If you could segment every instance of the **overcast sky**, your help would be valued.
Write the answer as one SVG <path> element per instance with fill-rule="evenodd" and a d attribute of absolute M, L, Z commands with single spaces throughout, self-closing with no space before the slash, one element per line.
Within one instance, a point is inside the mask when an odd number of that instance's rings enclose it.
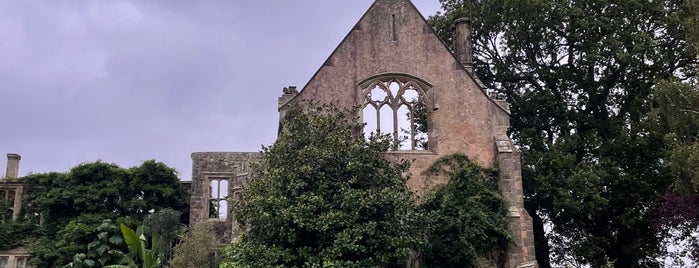
<path fill-rule="evenodd" d="M 21 154 L 20 175 L 53 171 L 64 172 L 81 163 L 100 160 L 128 167 L 138 165 L 144 160 L 155 159 L 175 168 L 183 181 L 191 178 L 191 153 L 202 151 L 258 151 L 275 140 L 278 121 L 277 100 L 284 86 L 305 84 L 373 2 L 373 0 L 297 0 L 143 1 L 28 1 L 0 0 L 0 177 L 5 175 L 6 153 Z M 413 0 L 424 16 L 433 15 L 439 8 L 438 0 Z"/>

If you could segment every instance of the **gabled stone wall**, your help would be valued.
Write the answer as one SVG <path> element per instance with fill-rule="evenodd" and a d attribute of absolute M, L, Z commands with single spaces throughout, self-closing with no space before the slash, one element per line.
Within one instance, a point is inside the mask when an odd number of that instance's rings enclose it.
<path fill-rule="evenodd" d="M 440 157 L 456 153 L 464 154 L 481 165 L 500 169 L 500 189 L 510 206 L 507 220 L 515 242 L 508 251 L 507 267 L 536 267 L 531 219 L 523 207 L 523 201 L 520 157 L 507 135 L 510 115 L 505 101 L 491 99 L 477 79 L 472 74 L 468 20 L 459 20 L 457 44 L 461 46 L 456 57 L 436 35 L 412 3 L 407 0 L 376 0 L 373 4 L 306 85 L 299 91 L 294 87 L 285 88 L 279 100 L 280 121 L 290 105 L 298 104 L 305 100 L 323 103 L 331 103 L 342 108 L 349 108 L 369 103 L 367 97 L 372 85 L 393 79 L 401 79 L 419 87 L 420 97 L 426 109 L 428 146 L 427 150 L 399 150 L 387 152 L 386 157 L 390 160 L 409 160 L 412 164 L 408 172 L 408 187 L 416 193 L 421 194 L 446 181 L 444 177 L 424 175 L 424 170 L 430 166 Z M 191 223 L 213 220 L 208 218 L 212 178 L 224 176 L 241 177 L 242 167 L 259 160 L 260 155 L 255 153 L 193 153 L 193 163 Z M 221 221 L 225 241 L 231 240 L 236 227 L 230 217 Z M 244 182 L 235 180 L 231 189 Z"/>
<path fill-rule="evenodd" d="M 501 192 L 510 205 L 508 221 L 515 243 L 508 251 L 507 267 L 536 267 L 531 219 L 523 207 L 523 201 L 520 157 L 507 135 L 510 115 L 505 101 L 491 99 L 478 81 L 472 74 L 468 20 L 457 20 L 457 55 L 453 54 L 436 35 L 412 3 L 407 0 L 376 0 L 312 78 L 297 94 L 283 96 L 284 101 L 280 101 L 280 112 L 286 110 L 287 106 L 305 100 L 333 103 L 338 106 L 348 108 L 364 104 L 368 85 L 374 82 L 392 78 L 409 79 L 422 87 L 426 104 L 429 146 L 424 151 L 400 150 L 387 152 L 387 159 L 411 161 L 408 185 L 411 190 L 421 194 L 439 184 L 446 182 L 446 178 L 425 175 L 424 170 L 430 166 L 440 157 L 456 153 L 463 154 L 482 165 L 499 168 Z"/>

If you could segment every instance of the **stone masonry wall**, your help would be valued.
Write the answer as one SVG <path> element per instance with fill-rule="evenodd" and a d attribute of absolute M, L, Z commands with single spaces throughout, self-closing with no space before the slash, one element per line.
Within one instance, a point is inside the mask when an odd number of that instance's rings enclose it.
<path fill-rule="evenodd" d="M 258 162 L 261 156 L 258 152 L 200 152 L 191 154 L 192 162 L 192 176 L 190 206 L 190 225 L 207 222 L 212 228 L 221 243 L 229 243 L 236 237 L 237 233 L 233 217 L 229 212 L 227 217 L 224 219 L 210 217 L 211 180 L 224 178 L 228 180 L 228 191 L 227 196 L 234 199 L 239 188 L 246 183 L 250 171 L 249 167 L 251 163 Z"/>

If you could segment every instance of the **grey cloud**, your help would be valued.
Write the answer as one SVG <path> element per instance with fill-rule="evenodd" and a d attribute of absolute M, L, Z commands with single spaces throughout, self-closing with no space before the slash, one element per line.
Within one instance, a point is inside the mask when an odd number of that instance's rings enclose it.
<path fill-rule="evenodd" d="M 274 0 L 234 1 L 0 1 L 0 149 L 0 153 L 17 152 L 23 156 L 20 173 L 64 171 L 82 162 L 100 159 L 124 166 L 138 165 L 141 161 L 154 158 L 176 168 L 183 179 L 188 179 L 191 166 L 189 154 L 195 151 L 258 151 L 261 144 L 273 143 L 277 126 L 276 99 L 285 85 L 303 86 L 373 1 L 309 0 L 287 1 Z M 416 1 L 417 6 L 430 15 L 439 7 L 437 1 Z M 4 168 L 5 160 L 2 156 L 0 166 Z"/>

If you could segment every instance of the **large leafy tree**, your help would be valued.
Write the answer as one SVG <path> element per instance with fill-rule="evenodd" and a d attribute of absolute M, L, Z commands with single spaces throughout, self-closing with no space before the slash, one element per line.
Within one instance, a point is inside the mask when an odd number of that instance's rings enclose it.
<path fill-rule="evenodd" d="M 233 203 L 233 212 L 244 232 L 235 243 L 227 248 L 223 267 L 387 267 L 397 265 L 410 251 L 410 223 L 412 219 L 413 201 L 406 185 L 406 178 L 402 174 L 407 168 L 406 162 L 394 163 L 385 160 L 384 153 L 389 147 L 388 139 L 376 138 L 367 141 L 361 134 L 362 127 L 358 119 L 356 110 L 341 110 L 329 105 L 317 105 L 306 103 L 307 108 L 293 107 L 290 111 L 277 140 L 272 146 L 262 148 L 263 160 L 256 166 L 254 175 L 240 195 L 240 200 Z"/>
<path fill-rule="evenodd" d="M 660 83 L 654 88 L 653 96 L 654 105 L 647 118 L 647 125 L 663 136 L 665 145 L 663 166 L 672 179 L 674 185 L 666 192 L 656 218 L 655 227 L 661 234 L 666 244 L 684 244 L 684 247 L 676 247 L 674 254 L 676 264 L 684 263 L 683 257 L 689 255 L 695 263 L 699 263 L 699 238 L 695 235 L 699 230 L 699 84 L 696 80 L 685 82 L 671 80 Z M 692 0 L 686 3 L 694 15 L 685 19 L 689 39 L 694 47 L 699 50 L 699 0 Z"/>
<path fill-rule="evenodd" d="M 655 107 L 649 114 L 647 122 L 650 128 L 663 135 L 665 146 L 663 151 L 665 155 L 663 164 L 672 177 L 674 182 L 672 190 L 684 195 L 699 194 L 699 89 L 696 84 L 682 83 L 675 81 L 666 81 L 659 84 L 654 90 L 654 101 Z"/>
<path fill-rule="evenodd" d="M 28 194 L 26 198 L 28 206 L 40 210 L 47 210 L 46 222 L 50 225 L 60 225 L 82 214 L 98 214 L 113 218 L 126 215 L 142 219 L 153 211 L 165 208 L 174 208 L 178 210 L 188 209 L 188 198 L 178 179 L 175 171 L 162 163 L 150 160 L 144 162 L 139 166 L 125 169 L 113 164 L 105 163 L 100 161 L 81 164 L 73 168 L 67 173 L 33 174 L 23 178 L 24 182 L 40 190 Z"/>
<path fill-rule="evenodd" d="M 184 212 L 188 211 L 188 196 L 181 186 L 174 170 L 159 162 L 149 160 L 136 167 L 125 169 L 113 164 L 101 162 L 87 163 L 76 166 L 66 173 L 31 174 L 20 179 L 33 190 L 24 196 L 23 215 L 18 221 L 37 225 L 42 217 L 43 223 L 33 234 L 34 242 L 29 244 L 36 267 L 53 267 L 67 264 L 73 260 L 73 256 L 86 250 L 86 246 L 94 240 L 93 232 L 105 219 L 120 219 L 119 221 L 133 224 L 140 224 L 146 216 L 153 212 L 168 208 Z"/>
<path fill-rule="evenodd" d="M 216 254 L 219 244 L 211 229 L 211 222 L 203 222 L 191 227 L 185 235 L 181 236 L 180 240 L 173 249 L 172 257 L 168 265 L 173 268 L 187 268 L 191 267 L 210 268 L 214 268 L 219 267 L 221 256 Z"/>
<path fill-rule="evenodd" d="M 440 35 L 449 41 L 451 22 L 458 17 L 472 17 L 475 73 L 490 89 L 504 94 L 511 105 L 511 134 L 521 148 L 527 208 L 534 219 L 538 261 L 542 267 L 549 267 L 549 252 L 559 261 L 567 260 L 599 266 L 633 267 L 654 264 L 656 256 L 662 253 L 657 237 L 650 227 L 654 212 L 671 181 L 663 170 L 663 137 L 642 123 L 650 110 L 653 88 L 661 81 L 673 78 L 686 79 L 694 76 L 693 64 L 697 61 L 696 50 L 689 45 L 688 22 L 694 14 L 687 2 L 680 0 L 659 1 L 643 0 L 536 0 L 520 1 L 498 0 L 467 1 L 461 0 L 441 0 L 445 13 L 432 17 L 431 21 Z M 548 236 L 544 235 L 544 222 L 552 222 L 553 232 Z"/>

